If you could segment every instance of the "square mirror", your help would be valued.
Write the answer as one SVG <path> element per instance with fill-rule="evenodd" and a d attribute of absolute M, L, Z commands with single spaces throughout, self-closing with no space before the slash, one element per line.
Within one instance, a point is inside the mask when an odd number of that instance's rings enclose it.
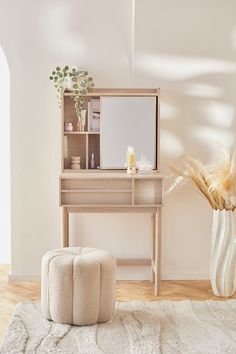
<path fill-rule="evenodd" d="M 134 147 L 137 158 L 138 161 L 142 154 L 153 164 L 153 168 L 157 169 L 157 97 L 149 96 L 150 97 L 134 96 L 129 97 L 117 96 L 101 96 L 101 114 L 100 131 L 101 135 L 100 148 L 100 154 L 101 158 L 100 165 L 100 169 L 121 169 L 125 168 L 127 146 L 130 145 Z"/>

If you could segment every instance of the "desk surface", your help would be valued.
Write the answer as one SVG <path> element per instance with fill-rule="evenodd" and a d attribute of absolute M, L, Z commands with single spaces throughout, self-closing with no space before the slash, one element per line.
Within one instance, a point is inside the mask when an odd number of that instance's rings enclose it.
<path fill-rule="evenodd" d="M 125 172 L 127 171 L 113 171 L 115 170 L 109 171 L 100 171 L 102 170 L 96 171 L 98 170 L 86 172 L 76 170 L 78 171 L 68 171 L 61 173 L 60 178 L 63 179 L 79 179 L 77 178 L 86 179 L 117 179 L 133 179 L 131 178 L 140 179 L 162 179 L 163 177 L 162 175 L 155 171 L 151 173 L 145 174 L 137 173 L 133 175 L 130 175 Z"/>

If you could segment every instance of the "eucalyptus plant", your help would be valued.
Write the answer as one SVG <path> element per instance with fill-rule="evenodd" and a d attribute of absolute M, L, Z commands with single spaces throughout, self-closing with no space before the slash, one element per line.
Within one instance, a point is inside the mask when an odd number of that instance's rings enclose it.
<path fill-rule="evenodd" d="M 87 95 L 89 88 L 93 87 L 94 86 L 93 79 L 92 77 L 88 76 L 88 72 L 84 70 L 79 69 L 75 66 L 70 72 L 70 76 L 72 81 L 73 95 L 74 93 L 73 98 L 75 102 L 75 108 L 78 119 L 79 119 L 81 110 L 83 108 L 84 100 L 84 96 Z"/>
<path fill-rule="evenodd" d="M 52 80 L 57 91 L 57 100 L 60 108 L 61 108 L 62 98 L 62 96 L 66 88 L 67 81 L 70 74 L 68 65 L 67 67 L 66 65 L 64 68 L 62 68 L 58 66 L 55 70 L 53 70 L 49 79 Z"/>
<path fill-rule="evenodd" d="M 93 78 L 88 75 L 88 71 L 80 69 L 76 67 L 70 69 L 68 65 L 63 68 L 59 67 L 52 71 L 50 78 L 54 83 L 54 85 L 57 91 L 57 99 L 60 109 L 62 104 L 62 96 L 67 88 L 70 86 L 73 93 L 73 99 L 75 103 L 75 108 L 76 114 L 78 119 L 80 119 L 80 114 L 83 107 L 84 101 L 84 96 L 87 95 L 89 88 L 94 87 Z"/>

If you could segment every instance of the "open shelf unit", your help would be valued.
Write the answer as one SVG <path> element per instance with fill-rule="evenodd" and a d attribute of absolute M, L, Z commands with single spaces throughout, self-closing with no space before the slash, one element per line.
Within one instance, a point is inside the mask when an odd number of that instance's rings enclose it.
<path fill-rule="evenodd" d="M 102 138 L 101 140 L 100 126 L 100 122 L 104 117 L 104 105 L 102 108 L 100 103 L 104 103 L 103 98 L 107 96 L 118 97 L 142 97 L 156 97 L 156 127 L 154 132 L 156 139 L 155 158 L 154 169 L 158 171 L 159 167 L 159 97 L 158 99 L 159 89 L 91 89 L 88 94 L 84 98 L 84 103 L 82 109 L 86 110 L 86 123 L 82 132 L 80 126 L 78 129 L 78 120 L 76 115 L 74 97 L 73 92 L 64 92 L 62 99 L 62 112 L 61 127 L 62 135 L 61 168 L 62 172 L 70 171 L 77 172 L 85 170 L 98 171 L 103 168 L 112 169 L 117 169 L 112 166 L 107 167 L 104 162 L 106 158 L 101 158 L 101 151 L 105 152 L 100 147 L 104 142 L 104 127 L 103 125 Z M 80 169 L 78 169 L 72 161 L 80 158 Z M 70 123 L 70 131 L 64 127 Z M 92 154 L 96 160 L 91 164 Z"/>
<path fill-rule="evenodd" d="M 86 110 L 86 123 L 84 129 L 84 131 L 78 130 L 78 121 L 74 105 L 75 104 L 72 93 L 64 93 L 62 100 L 62 141 L 64 141 L 62 155 L 62 171 L 68 170 L 72 170 L 71 163 L 71 157 L 80 157 L 80 162 L 81 170 L 95 169 L 99 169 L 100 165 L 100 97 L 96 95 L 89 95 L 84 97 L 84 104 L 82 108 Z M 68 123 L 72 124 L 73 130 L 71 131 L 66 131 L 64 126 Z M 91 164 L 92 153 L 94 154 L 95 160 L 94 168 Z"/>

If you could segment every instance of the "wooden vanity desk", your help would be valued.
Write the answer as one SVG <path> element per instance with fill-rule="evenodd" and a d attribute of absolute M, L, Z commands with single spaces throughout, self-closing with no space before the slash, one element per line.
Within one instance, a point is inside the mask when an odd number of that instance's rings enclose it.
<path fill-rule="evenodd" d="M 103 168 L 103 164 L 106 164 L 106 155 L 104 151 L 104 160 L 101 154 L 100 143 L 100 131 L 91 131 L 89 127 L 89 118 L 84 132 L 79 132 L 75 130 L 71 132 L 64 132 L 64 123 L 72 122 L 75 127 L 76 118 L 73 108 L 73 102 L 69 93 L 64 94 L 62 110 L 62 172 L 60 176 L 60 206 L 62 207 L 63 235 L 62 241 L 63 247 L 69 247 L 69 213 L 148 213 L 151 215 L 153 228 L 152 235 L 152 249 L 150 258 L 146 259 L 118 259 L 118 266 L 150 266 L 152 271 L 152 279 L 155 285 L 155 295 L 159 295 L 161 282 L 161 221 L 162 199 L 162 185 L 163 177 L 158 173 L 159 151 L 159 100 L 158 98 L 159 90 L 154 89 L 142 90 L 134 89 L 136 90 L 116 90 L 94 89 L 86 98 L 85 106 L 91 97 L 99 98 L 108 96 L 117 97 L 153 97 L 155 118 L 155 127 L 154 132 L 156 141 L 155 150 L 153 155 L 155 159 L 155 170 L 147 174 L 140 174 L 128 175 L 125 170 L 118 169 L 114 170 Z M 72 156 L 81 156 L 82 165 L 80 170 L 74 170 L 70 169 L 70 160 Z M 97 168 L 91 169 L 89 162 L 90 153 L 95 153 Z M 105 115 L 105 108 L 102 112 L 102 107 L 103 101 L 101 101 L 101 121 Z M 104 128 L 100 130 L 105 134 L 106 130 Z M 150 235 L 145 235 L 148 241 Z M 104 99 L 104 105 L 107 103 Z M 109 155 L 107 160 L 109 164 Z"/>

